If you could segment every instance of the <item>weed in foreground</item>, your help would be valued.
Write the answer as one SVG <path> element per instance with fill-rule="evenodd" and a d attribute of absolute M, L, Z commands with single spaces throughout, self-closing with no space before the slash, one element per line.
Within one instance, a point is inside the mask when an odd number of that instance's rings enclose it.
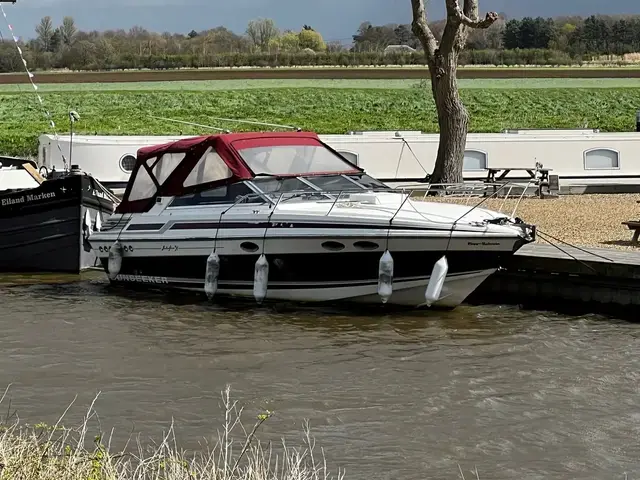
<path fill-rule="evenodd" d="M 311 436 L 308 422 L 304 423 L 304 439 L 302 447 L 290 448 L 283 442 L 277 450 L 270 442 L 263 444 L 257 437 L 258 430 L 271 416 L 270 412 L 259 414 L 251 430 L 246 430 L 242 422 L 243 408 L 231 399 L 229 385 L 222 393 L 224 412 L 224 423 L 212 448 L 209 444 L 202 452 L 188 454 L 177 446 L 173 423 L 161 439 L 159 444 L 144 446 L 138 438 L 130 449 L 130 440 L 122 451 L 114 452 L 111 447 L 112 431 L 105 444 L 101 434 L 88 441 L 89 422 L 95 415 L 94 406 L 99 394 L 92 402 L 81 424 L 75 428 L 66 428 L 61 424 L 73 402 L 53 426 L 43 424 L 23 425 L 14 415 L 6 418 L 0 427 L 0 480 L 145 480 L 150 479 L 181 480 L 328 480 L 335 477 L 328 470 L 323 448 L 317 456 L 314 440 Z M 343 480 L 345 473 L 339 470 L 335 478 Z M 0 399 L 0 405 L 6 397 L 8 388 Z"/>

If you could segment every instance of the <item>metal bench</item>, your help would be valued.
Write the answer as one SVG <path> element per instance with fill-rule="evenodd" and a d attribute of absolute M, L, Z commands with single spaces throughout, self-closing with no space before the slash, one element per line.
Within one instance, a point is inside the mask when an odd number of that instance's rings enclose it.
<path fill-rule="evenodd" d="M 622 222 L 622 224 L 627 226 L 629 229 L 634 231 L 631 242 L 632 245 L 637 245 L 638 243 L 638 239 L 640 235 L 640 221 L 625 221 L 627 222 Z"/>

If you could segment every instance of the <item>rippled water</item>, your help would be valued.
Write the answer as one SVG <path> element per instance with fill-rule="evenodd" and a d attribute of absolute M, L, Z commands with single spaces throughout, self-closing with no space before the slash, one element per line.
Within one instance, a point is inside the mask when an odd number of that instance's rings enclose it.
<path fill-rule="evenodd" d="M 333 312 L 294 307 L 217 306 L 171 299 L 155 294 L 127 294 L 109 289 L 101 277 L 70 283 L 0 285 L 0 388 L 11 383 L 12 406 L 24 421 L 53 423 L 77 394 L 70 416 L 79 419 L 97 392 L 102 391 L 96 406 L 104 430 L 114 427 L 126 437 L 133 431 L 156 438 L 174 418 L 181 447 L 196 449 L 203 436 L 212 440 L 221 424 L 220 391 L 231 383 L 233 396 L 253 415 L 267 408 L 275 412 L 262 434 L 300 445 L 303 419 L 309 420 L 318 445 L 324 447 L 331 466 L 346 467 L 347 479 L 388 479 L 459 478 L 458 463 L 468 479 L 476 465 L 482 479 L 579 479 L 639 477 L 640 469 L 639 331 L 637 325 L 599 317 L 569 317 L 508 307 L 464 307 L 452 312 L 357 316 L 352 312 Z"/>

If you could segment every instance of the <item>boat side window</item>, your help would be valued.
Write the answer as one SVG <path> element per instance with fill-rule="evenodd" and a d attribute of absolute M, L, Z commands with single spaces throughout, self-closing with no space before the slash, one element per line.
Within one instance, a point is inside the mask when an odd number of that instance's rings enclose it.
<path fill-rule="evenodd" d="M 188 187 L 201 184 L 222 180 L 232 177 L 232 172 L 217 152 L 210 146 L 205 152 L 183 183 L 183 187 Z"/>
<path fill-rule="evenodd" d="M 146 169 L 141 165 L 136 174 L 131 189 L 128 200 L 133 201 L 151 198 L 157 191 L 155 183 Z"/>
<path fill-rule="evenodd" d="M 156 193 L 157 189 L 154 179 L 161 185 L 185 157 L 185 153 L 166 153 L 159 158 L 155 157 L 147 159 L 144 163 L 152 171 L 151 176 L 143 165 L 139 168 L 134 179 L 129 197 L 129 201 L 135 201 L 150 198 Z"/>
<path fill-rule="evenodd" d="M 241 148 L 242 140 L 238 144 L 240 154 L 251 170 L 258 174 L 288 175 L 297 174 L 347 171 L 354 168 L 340 157 L 321 145 L 289 145 L 265 146 L 246 148 Z"/>
<path fill-rule="evenodd" d="M 584 152 L 584 170 L 591 170 L 620 169 L 620 155 L 618 151 L 607 148 L 594 148 L 596 149 L 591 149 Z"/>
<path fill-rule="evenodd" d="M 243 182 L 233 184 L 226 186 L 221 186 L 193 194 L 185 195 L 175 198 L 168 207 L 176 207 L 223 204 L 246 203 L 264 203 L 264 200 L 260 197 Z M 239 202 L 237 201 L 246 194 L 251 196 Z"/>
<path fill-rule="evenodd" d="M 151 169 L 153 175 L 161 186 L 168 177 L 186 156 L 186 153 L 165 153 L 158 159 L 151 159 L 147 161 L 147 163 Z"/>

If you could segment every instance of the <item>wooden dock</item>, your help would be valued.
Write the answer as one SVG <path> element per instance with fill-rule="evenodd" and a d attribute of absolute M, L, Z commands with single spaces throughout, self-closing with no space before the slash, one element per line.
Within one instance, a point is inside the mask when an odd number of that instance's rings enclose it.
<path fill-rule="evenodd" d="M 469 299 L 471 303 L 497 303 L 538 305 L 545 309 L 556 309 L 561 306 L 580 304 L 583 309 L 596 313 L 613 309 L 624 309 L 629 310 L 640 304 L 640 251 L 626 251 L 604 248 L 575 248 L 556 242 L 557 246 L 541 244 L 531 244 L 524 247 L 515 254 L 505 268 L 492 276 Z"/>

